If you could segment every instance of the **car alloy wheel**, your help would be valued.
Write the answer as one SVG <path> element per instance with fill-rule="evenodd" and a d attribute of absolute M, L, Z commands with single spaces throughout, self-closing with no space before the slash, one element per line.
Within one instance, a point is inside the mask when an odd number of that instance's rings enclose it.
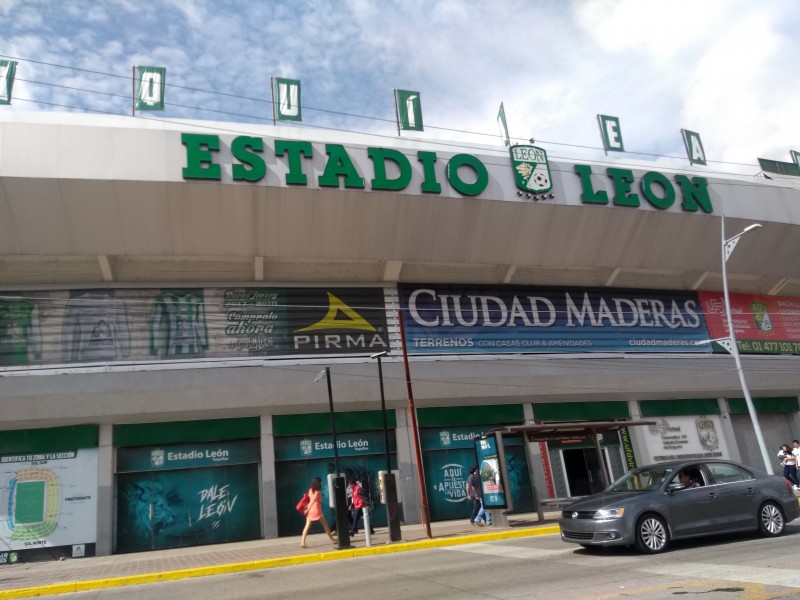
<path fill-rule="evenodd" d="M 636 546 L 640 551 L 653 554 L 661 552 L 666 549 L 668 542 L 668 535 L 667 528 L 663 520 L 659 517 L 653 514 L 643 515 L 638 522 L 636 530 Z"/>
<path fill-rule="evenodd" d="M 759 513 L 759 528 L 762 535 L 769 537 L 773 537 L 780 536 L 783 532 L 785 528 L 785 521 L 782 513 L 779 507 L 775 504 L 771 502 L 767 502 L 761 506 Z"/>

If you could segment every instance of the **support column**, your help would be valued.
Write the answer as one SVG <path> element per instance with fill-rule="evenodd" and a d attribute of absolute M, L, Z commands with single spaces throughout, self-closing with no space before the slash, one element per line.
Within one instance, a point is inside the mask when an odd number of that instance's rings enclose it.
<path fill-rule="evenodd" d="M 642 466 L 652 462 L 652 449 L 648 448 L 646 441 L 646 428 L 642 427 L 629 427 L 628 430 L 630 434 L 631 441 L 637 466 Z M 628 402 L 629 413 L 631 420 L 643 420 L 638 402 L 634 400 Z"/>
<path fill-rule="evenodd" d="M 410 425 L 407 409 L 395 409 L 396 421 L 397 466 L 399 471 L 399 477 L 396 483 L 403 501 L 404 524 L 419 524 L 421 503 L 419 493 L 419 485 L 417 481 L 417 470 L 414 461 L 414 440 Z"/>
<path fill-rule="evenodd" d="M 726 398 L 719 398 L 717 399 L 720 410 L 721 434 L 729 453 L 728 459 L 738 462 L 742 462 L 741 455 L 730 415 L 729 407 Z"/>
<path fill-rule="evenodd" d="M 278 538 L 277 503 L 274 440 L 271 415 L 260 415 L 261 482 L 262 530 L 262 538 Z"/>
<path fill-rule="evenodd" d="M 528 472 L 531 483 L 536 512 L 539 520 L 544 521 L 544 515 L 541 506 L 541 500 L 548 496 L 546 492 L 547 488 L 543 464 L 541 455 L 540 444 L 536 442 L 529 442 L 524 438 L 524 444 L 528 466 Z M 534 419 L 533 406 L 529 403 L 523 403 L 523 416 L 525 424 L 534 424 Z"/>
<path fill-rule="evenodd" d="M 96 539 L 95 552 L 96 556 L 107 556 L 112 554 L 114 511 L 114 459 L 113 436 L 113 425 L 109 424 L 99 425 L 98 438 L 97 506 Z"/>

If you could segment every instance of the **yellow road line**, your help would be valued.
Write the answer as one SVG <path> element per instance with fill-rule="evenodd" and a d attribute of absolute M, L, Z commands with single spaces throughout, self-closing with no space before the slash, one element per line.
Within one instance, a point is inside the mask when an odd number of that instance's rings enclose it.
<path fill-rule="evenodd" d="M 265 569 L 367 556 L 379 555 L 488 541 L 554 534 L 560 531 L 558 526 L 546 526 L 534 528 L 448 537 L 361 548 L 354 548 L 311 554 L 185 569 L 138 575 L 72 582 L 9 590 L 0 590 L 0 600 L 26 598 L 160 582 Z"/>

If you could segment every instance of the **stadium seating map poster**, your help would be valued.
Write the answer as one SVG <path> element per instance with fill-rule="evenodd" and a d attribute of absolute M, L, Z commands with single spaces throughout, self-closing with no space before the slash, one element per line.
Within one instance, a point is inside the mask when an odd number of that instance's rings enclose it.
<path fill-rule="evenodd" d="M 13 292 L 0 292 L 0 367 L 25 367 L 29 365 L 82 363 L 141 362 L 289 355 L 340 355 L 372 353 L 389 349 L 383 288 L 255 288 L 234 288 L 90 289 Z"/>
<path fill-rule="evenodd" d="M 732 293 L 730 297 L 732 319 L 738 347 L 741 352 L 756 353 L 800 353 L 800 298 L 755 295 Z M 727 321 L 723 294 L 719 292 L 699 292 L 711 339 L 728 337 Z"/>
<path fill-rule="evenodd" d="M 616 352 L 710 352 L 709 345 L 696 346 L 695 342 L 708 339 L 708 333 L 700 303 L 695 293 L 642 290 L 618 290 L 575 288 L 542 288 L 517 286 L 403 285 L 399 287 L 408 351 L 415 354 L 471 353 L 539 353 Z"/>
<path fill-rule="evenodd" d="M 97 448 L 76 450 L 0 456 L 0 542 L 3 550 L 27 550 L 38 547 L 54 547 L 78 544 L 96 543 L 97 479 L 98 459 Z"/>

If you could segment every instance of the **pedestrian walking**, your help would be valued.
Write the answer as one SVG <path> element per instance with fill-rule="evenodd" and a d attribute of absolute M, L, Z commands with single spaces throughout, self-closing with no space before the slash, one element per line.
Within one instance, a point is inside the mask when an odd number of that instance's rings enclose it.
<path fill-rule="evenodd" d="M 306 523 L 302 533 L 300 548 L 307 548 L 306 539 L 313 522 L 317 521 L 321 522 L 324 530 L 330 539 L 334 542 L 335 538 L 329 527 L 322 510 L 321 478 L 317 477 L 312 480 L 308 493 L 309 501 L 308 507 L 305 513 L 306 519 Z"/>
<path fill-rule="evenodd" d="M 470 524 L 482 527 L 484 524 L 476 519 L 482 507 L 482 487 L 478 467 L 475 466 L 470 468 L 468 479 L 467 477 L 466 488 L 467 498 L 473 502 L 470 520 Z"/>
<path fill-rule="evenodd" d="M 784 476 L 792 485 L 794 490 L 800 490 L 800 482 L 798 482 L 797 468 L 797 457 L 787 443 L 780 446 L 778 457 L 780 459 L 784 469 Z"/>
<path fill-rule="evenodd" d="M 485 511 L 484 501 L 481 497 L 480 503 L 481 501 L 481 507 L 476 517 L 476 521 L 478 522 L 480 527 L 481 521 L 485 521 L 486 526 L 492 526 L 492 519 L 491 512 L 486 510 Z"/>
<path fill-rule="evenodd" d="M 351 479 L 349 485 L 351 492 L 351 501 L 349 506 L 351 515 L 350 534 L 352 536 L 356 534 L 358 530 L 358 525 L 360 520 L 363 516 L 364 502 L 362 495 L 362 489 L 358 482 Z"/>

